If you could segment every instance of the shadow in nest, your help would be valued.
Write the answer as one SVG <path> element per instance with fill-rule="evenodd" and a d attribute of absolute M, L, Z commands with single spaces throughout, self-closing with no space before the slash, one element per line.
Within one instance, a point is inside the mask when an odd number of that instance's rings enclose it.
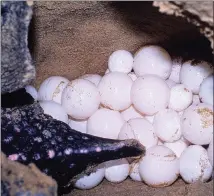
<path fill-rule="evenodd" d="M 174 58 L 178 57 L 182 57 L 184 61 L 193 59 L 200 60 L 204 60 L 212 63 L 213 61 L 212 49 L 211 49 L 209 40 L 204 36 L 200 33 L 197 27 L 190 23 L 184 18 L 171 15 L 166 15 L 159 12 L 157 8 L 152 6 L 152 2 L 112 2 L 108 5 L 121 15 L 120 19 L 128 28 L 133 30 L 133 33 L 140 35 L 146 34 L 158 39 L 153 39 L 158 41 L 154 43 L 147 43 L 150 44 L 154 44 L 159 45 L 165 48 L 170 54 Z"/>

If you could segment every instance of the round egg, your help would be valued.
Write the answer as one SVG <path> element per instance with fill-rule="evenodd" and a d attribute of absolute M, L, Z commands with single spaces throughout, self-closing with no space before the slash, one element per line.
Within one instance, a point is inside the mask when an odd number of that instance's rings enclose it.
<path fill-rule="evenodd" d="M 121 111 L 127 109 L 131 104 L 131 102 L 130 93 L 133 81 L 132 80 L 127 74 L 118 72 L 112 72 L 110 73 L 105 75 L 101 80 L 98 86 L 101 98 L 101 104 L 105 107 L 115 110 Z"/>
<path fill-rule="evenodd" d="M 171 80 L 175 82 L 176 83 L 180 83 L 180 72 L 182 64 L 182 62 L 180 58 L 178 59 L 176 59 L 172 60 L 172 69 L 171 73 L 169 77 L 169 80 Z"/>
<path fill-rule="evenodd" d="M 118 136 L 118 139 L 124 140 L 127 139 L 135 139 L 139 141 L 142 145 L 146 147 L 146 149 L 147 149 L 155 145 L 157 145 L 158 139 L 154 131 L 153 125 L 148 121 L 144 119 L 140 118 L 134 118 L 136 119 L 131 119 L 123 125 L 120 132 Z"/>
<path fill-rule="evenodd" d="M 154 118 L 155 115 L 151 116 L 144 116 L 145 119 L 149 121 L 149 122 L 153 124 Z"/>
<path fill-rule="evenodd" d="M 99 167 L 98 168 L 95 172 L 93 172 L 87 176 L 86 175 L 82 177 L 76 181 L 74 186 L 79 189 L 91 189 L 95 187 L 102 182 L 103 179 L 105 175 L 105 168 Z"/>
<path fill-rule="evenodd" d="M 155 133 L 162 141 L 171 142 L 177 141 L 181 136 L 180 122 L 180 118 L 178 114 L 174 110 L 170 109 L 166 109 L 157 113 L 154 118 L 153 124 Z"/>
<path fill-rule="evenodd" d="M 119 135 L 120 130 L 123 125 L 125 121 L 122 117 L 120 113 L 117 111 L 110 110 L 105 108 L 102 108 L 98 110 L 88 119 L 87 128 L 87 133 L 93 135 L 105 138 L 116 139 L 118 138 L 118 133 Z"/>
<path fill-rule="evenodd" d="M 80 132 L 85 133 L 87 133 L 87 120 L 79 120 L 69 119 L 68 125 L 73 129 Z"/>
<path fill-rule="evenodd" d="M 134 106 L 137 110 L 146 115 L 153 115 L 159 111 L 164 109 L 168 106 L 170 93 L 170 90 L 165 81 L 159 77 L 154 75 L 146 75 L 141 77 L 140 77 L 136 80 L 134 82 L 132 86 L 131 93 L 131 99 Z"/>
<path fill-rule="evenodd" d="M 179 172 L 179 163 L 178 159 L 173 151 L 166 147 L 161 145 L 157 146 L 155 146 L 150 148 L 146 151 L 146 155 L 140 160 L 140 163 L 139 168 L 140 174 L 144 182 L 150 186 L 155 187 L 163 187 L 171 185 L 178 178 Z"/>
<path fill-rule="evenodd" d="M 166 79 L 166 83 L 170 89 L 176 85 L 176 84 L 177 83 L 172 80 L 168 79 L 167 81 Z"/>
<path fill-rule="evenodd" d="M 193 95 L 193 98 L 192 105 L 196 105 L 200 103 L 200 99 L 199 95 Z"/>
<path fill-rule="evenodd" d="M 44 111 L 44 113 L 51 116 L 55 119 L 61 121 L 65 123 L 68 123 L 68 116 L 66 112 L 62 106 L 60 104 L 53 101 L 40 101 L 39 103 L 42 108 Z"/>
<path fill-rule="evenodd" d="M 153 74 L 158 76 L 164 79 L 164 80 L 168 78 L 170 75 L 172 68 L 172 61 L 170 56 L 166 50 L 158 46 L 150 45 L 151 46 L 146 46 L 139 50 L 135 56 L 134 59 L 134 63 L 133 67 L 134 71 L 137 76 L 143 76 L 149 74 Z"/>
<path fill-rule="evenodd" d="M 182 153 L 188 146 L 188 144 L 184 141 L 180 139 L 174 142 L 165 142 L 164 145 L 165 146 L 172 150 L 176 155 L 178 158 L 179 158 Z"/>
<path fill-rule="evenodd" d="M 212 166 L 213 166 L 213 140 L 212 138 L 211 142 L 208 147 L 207 151 L 209 160 Z"/>
<path fill-rule="evenodd" d="M 181 128 L 184 138 L 191 142 L 193 144 L 202 145 L 206 145 L 210 143 L 212 138 L 213 138 L 213 106 L 208 104 L 200 103 L 200 104 L 191 106 L 185 110 L 181 118 Z"/>
<path fill-rule="evenodd" d="M 186 86 L 189 90 L 191 90 L 193 94 L 198 94 L 200 86 L 204 79 L 206 78 L 213 73 L 213 70 L 210 64 L 206 62 L 202 61 L 201 62 L 187 61 L 182 65 L 180 73 L 180 82 Z"/>
<path fill-rule="evenodd" d="M 208 155 L 206 149 L 198 145 L 192 145 L 190 146 L 184 150 L 180 157 L 180 174 L 183 180 L 188 183 L 196 183 L 197 181 L 206 182 L 211 177 L 213 168 L 209 161 Z"/>
<path fill-rule="evenodd" d="M 170 108 L 174 110 L 179 112 L 186 109 L 187 107 L 191 105 L 193 97 L 192 92 L 188 89 L 187 89 L 185 85 L 181 84 L 179 84 L 171 88 L 170 93 L 169 108 Z"/>
<path fill-rule="evenodd" d="M 199 95 L 201 102 L 213 105 L 213 81 L 214 83 L 213 79 L 213 75 L 209 76 L 208 78 L 204 79 L 202 83 L 201 84 L 199 92 Z"/>
<path fill-rule="evenodd" d="M 30 94 L 36 102 L 38 99 L 38 93 L 36 89 L 34 89 L 36 88 L 30 85 L 27 85 L 25 88 L 26 92 Z"/>
<path fill-rule="evenodd" d="M 70 82 L 63 91 L 62 96 L 62 105 L 63 107 L 66 111 L 72 118 L 81 120 L 86 119 L 92 115 L 99 107 L 101 98 L 98 90 L 95 85 L 91 82 L 87 80 L 83 79 L 77 79 Z"/>
<path fill-rule="evenodd" d="M 134 162 L 131 163 L 130 168 L 129 175 L 132 180 L 137 181 L 142 181 L 139 171 L 139 162 L 134 161 Z"/>
<path fill-rule="evenodd" d="M 130 72 L 128 75 L 134 82 L 137 78 L 136 74 L 133 72 Z"/>
<path fill-rule="evenodd" d="M 110 55 L 108 62 L 108 67 L 111 72 L 119 72 L 128 73 L 132 70 L 133 66 L 133 57 L 131 53 L 125 50 L 118 50 L 114 52 Z"/>
<path fill-rule="evenodd" d="M 124 158 L 122 159 L 114 160 L 106 162 L 105 165 L 105 177 L 108 181 L 116 183 L 122 182 L 123 181 L 128 177 L 130 168 L 128 161 Z"/>
<path fill-rule="evenodd" d="M 87 80 L 91 82 L 96 86 L 98 86 L 99 83 L 102 78 L 100 75 L 96 74 L 88 74 L 81 76 L 80 79 L 84 79 Z"/>
<path fill-rule="evenodd" d="M 61 101 L 62 93 L 65 88 L 69 82 L 69 80 L 63 77 L 59 76 L 51 76 L 42 82 L 38 91 L 38 100 L 52 100 L 60 104 L 61 104 Z"/>
<path fill-rule="evenodd" d="M 143 118 L 143 116 L 131 105 L 129 108 L 121 112 L 121 114 L 125 121 L 126 120 L 127 121 L 134 118 Z"/>

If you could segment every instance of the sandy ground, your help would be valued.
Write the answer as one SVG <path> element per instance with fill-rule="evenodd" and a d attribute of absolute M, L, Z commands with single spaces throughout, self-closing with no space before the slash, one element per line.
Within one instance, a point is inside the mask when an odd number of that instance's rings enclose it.
<path fill-rule="evenodd" d="M 75 195 L 76 196 L 212 196 L 213 194 L 213 181 L 206 183 L 193 184 L 189 185 L 185 184 L 181 179 L 177 181 L 171 186 L 163 188 L 155 188 L 149 187 L 143 183 L 141 182 L 135 182 L 129 179 L 127 179 L 127 180 L 119 184 L 117 184 L 111 183 L 105 180 L 99 185 L 93 189 L 89 190 L 76 190 L 72 191 L 69 195 L 68 193 L 67 196 Z"/>
<path fill-rule="evenodd" d="M 120 49 L 125 49 L 134 52 L 143 45 L 148 44 L 160 44 L 172 49 L 174 44 L 178 50 L 170 50 L 170 54 L 177 56 L 185 56 L 197 57 L 201 59 L 206 59 L 212 56 L 209 41 L 200 36 L 193 25 L 187 24 L 184 20 L 171 16 L 166 16 L 159 13 L 157 8 L 152 8 L 152 3 L 148 2 L 140 2 L 130 5 L 128 2 L 118 7 L 118 3 L 108 4 L 104 2 L 36 2 L 34 13 L 35 18 L 32 23 L 32 29 L 30 39 L 32 43 L 30 46 L 37 69 L 37 77 L 35 83 L 37 87 L 45 79 L 50 76 L 57 75 L 64 76 L 69 79 L 73 79 L 85 73 L 94 73 L 103 74 L 107 68 L 107 64 L 108 56 L 114 51 Z M 213 182 L 202 184 L 186 185 L 181 179 L 171 186 L 166 188 L 151 188 L 142 183 L 130 181 L 129 179 L 119 184 L 112 184 L 104 180 L 100 185 L 91 190 L 84 191 L 78 190 L 74 190 L 68 195 L 83 196 L 169 196 L 209 196 L 213 195 Z"/>

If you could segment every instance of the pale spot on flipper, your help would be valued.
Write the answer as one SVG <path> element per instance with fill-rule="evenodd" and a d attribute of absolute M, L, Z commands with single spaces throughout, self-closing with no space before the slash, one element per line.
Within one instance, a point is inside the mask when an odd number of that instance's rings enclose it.
<path fill-rule="evenodd" d="M 49 158 L 53 158 L 55 156 L 55 152 L 52 150 L 48 150 L 48 156 Z"/>
<path fill-rule="evenodd" d="M 9 155 L 8 158 L 9 159 L 13 161 L 16 161 L 17 160 L 19 155 L 17 154 L 11 154 L 13 155 Z"/>

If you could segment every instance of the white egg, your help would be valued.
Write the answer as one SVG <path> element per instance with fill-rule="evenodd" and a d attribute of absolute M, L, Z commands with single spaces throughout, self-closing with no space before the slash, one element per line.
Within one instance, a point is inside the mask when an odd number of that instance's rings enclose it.
<path fill-rule="evenodd" d="M 143 116 L 131 105 L 129 108 L 121 112 L 121 114 L 125 121 L 126 120 L 127 121 L 134 118 L 143 118 Z"/>
<path fill-rule="evenodd" d="M 72 118 L 81 120 L 86 119 L 92 115 L 99 107 L 100 103 L 100 95 L 98 90 L 95 85 L 91 82 L 87 80 L 81 79 L 77 79 L 70 82 L 63 91 L 62 96 L 62 105 L 65 109 L 66 111 Z"/>
<path fill-rule="evenodd" d="M 212 166 L 213 166 L 213 140 L 212 138 L 211 142 L 208 147 L 207 151 L 209 160 Z"/>
<path fill-rule="evenodd" d="M 36 102 L 38 99 L 38 93 L 35 87 L 31 86 L 32 85 L 27 85 L 25 88 L 26 92 L 30 94 L 33 98 Z"/>
<path fill-rule="evenodd" d="M 211 65 L 206 62 L 203 61 L 198 63 L 193 64 L 195 63 L 192 61 L 186 61 L 182 66 L 180 73 L 180 82 L 183 84 L 190 90 L 195 94 L 198 94 L 200 86 L 204 79 L 206 78 L 213 73 L 213 69 L 212 69 Z"/>
<path fill-rule="evenodd" d="M 118 136 L 118 139 L 124 140 L 127 139 L 135 139 L 139 141 L 142 145 L 146 147 L 146 149 L 147 149 L 155 145 L 157 145 L 158 139 L 154 131 L 153 125 L 148 121 L 144 119 L 140 118 L 136 118 L 130 120 L 123 125 L 120 132 Z"/>
<path fill-rule="evenodd" d="M 145 183 L 153 187 L 163 187 L 171 185 L 178 177 L 179 173 L 179 163 L 178 159 L 173 151 L 166 147 L 161 145 L 157 146 L 155 146 L 150 148 L 146 151 L 146 155 L 140 160 L 139 170 L 142 178 Z"/>
<path fill-rule="evenodd" d="M 130 72 L 128 75 L 134 82 L 137 78 L 136 74 L 133 72 Z"/>
<path fill-rule="evenodd" d="M 39 103 L 42 108 L 44 111 L 44 113 L 51 116 L 55 119 L 63 122 L 68 123 L 68 116 L 65 110 L 60 104 L 53 101 L 40 101 Z"/>
<path fill-rule="evenodd" d="M 104 108 L 97 110 L 88 120 L 87 127 L 87 133 L 93 135 L 105 138 L 116 139 L 118 138 L 118 133 L 119 135 L 120 130 L 124 123 L 125 122 L 121 115 L 118 111 L 114 111 Z"/>
<path fill-rule="evenodd" d="M 169 80 L 171 80 L 175 82 L 176 83 L 180 83 L 180 72 L 182 63 L 181 59 L 174 59 L 172 62 L 172 69 L 171 73 L 169 77 Z"/>
<path fill-rule="evenodd" d="M 130 93 L 133 81 L 132 80 L 127 74 L 118 72 L 112 72 L 102 77 L 98 87 L 100 93 L 102 106 L 103 104 L 105 108 L 106 107 L 115 110 L 123 110 L 128 108 L 131 104 L 131 102 Z"/>
<path fill-rule="evenodd" d="M 204 79 L 204 80 L 201 84 L 200 88 L 199 93 L 200 100 L 204 103 L 210 104 L 213 105 L 213 81 L 214 83 L 213 79 L 213 75 L 209 76 L 208 78 Z"/>
<path fill-rule="evenodd" d="M 105 175 L 105 168 L 99 167 L 98 168 L 95 172 L 93 172 L 87 176 L 86 175 L 82 177 L 75 182 L 75 187 L 79 189 L 91 189 L 95 187 L 102 182 L 103 179 Z"/>
<path fill-rule="evenodd" d="M 130 168 L 129 175 L 132 180 L 137 181 L 142 181 L 142 179 L 139 172 L 139 162 L 134 161 L 134 162 L 131 163 Z"/>
<path fill-rule="evenodd" d="M 43 82 L 40 86 L 40 87 L 38 91 L 38 99 L 41 100 L 52 100 L 60 104 L 61 104 L 61 101 L 62 93 L 64 89 L 67 85 L 69 82 L 69 80 L 63 77 L 59 76 L 52 76 L 43 81 Z"/>
<path fill-rule="evenodd" d="M 131 53 L 125 50 L 118 50 L 114 52 L 110 55 L 108 62 L 108 67 L 111 72 L 119 72 L 128 73 L 132 70 L 133 66 L 133 57 Z"/>
<path fill-rule="evenodd" d="M 154 118 L 155 115 L 151 116 L 144 116 L 145 119 L 149 121 L 149 122 L 153 124 Z"/>
<path fill-rule="evenodd" d="M 102 78 L 100 75 L 96 74 L 88 74 L 81 76 L 80 79 L 84 79 L 87 80 L 91 82 L 96 86 L 98 86 L 99 83 Z"/>
<path fill-rule="evenodd" d="M 170 108 L 179 112 L 185 109 L 189 106 L 191 105 L 193 97 L 192 92 L 188 89 L 187 89 L 185 85 L 181 84 L 179 84 L 171 88 L 170 94 L 169 107 Z"/>
<path fill-rule="evenodd" d="M 166 108 L 168 105 L 169 100 L 170 90 L 165 81 L 159 77 L 154 75 L 146 75 L 141 77 L 140 77 L 136 80 L 134 82 L 132 86 L 131 93 L 131 99 L 134 106 L 137 110 L 146 115 L 153 115 L 159 111 Z"/>
<path fill-rule="evenodd" d="M 79 120 L 69 119 L 68 125 L 73 129 L 80 132 L 85 133 L 87 133 L 87 120 Z"/>
<path fill-rule="evenodd" d="M 118 183 L 123 181 L 128 177 L 130 168 L 128 161 L 124 158 L 122 159 L 114 160 L 106 162 L 105 165 L 106 165 L 105 170 L 105 177 L 108 181 Z"/>
<path fill-rule="evenodd" d="M 170 89 L 176 85 L 176 84 L 177 83 L 172 80 L 168 79 L 167 81 L 166 79 L 166 82 L 168 86 Z"/>
<path fill-rule="evenodd" d="M 193 95 L 193 98 L 192 105 L 196 105 L 200 103 L 200 100 L 199 95 Z"/>
<path fill-rule="evenodd" d="M 183 116 L 182 114 L 181 123 L 181 128 L 184 138 L 191 142 L 191 143 L 201 145 L 205 145 L 210 143 L 213 136 L 213 106 L 208 104 L 200 103 L 201 104 L 191 106 L 185 110 Z"/>
<path fill-rule="evenodd" d="M 184 141 L 181 139 L 180 139 L 176 141 L 171 143 L 169 142 L 165 142 L 164 145 L 165 146 L 172 150 L 176 155 L 178 158 L 179 158 L 181 154 L 188 146 L 188 144 Z"/>
<path fill-rule="evenodd" d="M 198 145 L 192 145 L 185 149 L 184 152 L 181 154 L 180 159 L 180 174 L 183 180 L 187 182 L 188 183 L 194 183 L 198 181 L 206 182 L 211 176 L 212 172 L 212 166 L 209 161 L 207 151 L 202 147 Z"/>
<path fill-rule="evenodd" d="M 178 114 L 174 110 L 170 109 L 166 109 L 157 113 L 154 118 L 153 124 L 155 133 L 162 141 L 171 142 L 177 141 L 181 136 L 180 122 L 180 118 Z"/>
<path fill-rule="evenodd" d="M 153 74 L 159 76 L 165 80 L 166 79 L 169 77 L 172 69 L 172 61 L 170 56 L 166 50 L 158 46 L 154 46 L 152 45 L 150 46 L 146 46 L 139 50 L 135 56 L 134 59 L 134 64 L 133 68 L 136 75 L 139 76 L 143 76 L 149 74 Z"/>
<path fill-rule="evenodd" d="M 181 136 L 180 140 L 181 140 L 187 144 L 188 146 L 191 145 L 191 142 L 190 142 L 182 136 Z"/>

